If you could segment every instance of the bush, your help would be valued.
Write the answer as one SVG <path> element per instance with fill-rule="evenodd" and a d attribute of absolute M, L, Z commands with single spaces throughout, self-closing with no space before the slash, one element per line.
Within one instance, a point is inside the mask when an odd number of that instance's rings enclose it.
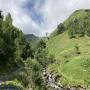
<path fill-rule="evenodd" d="M 48 53 L 47 49 L 43 49 L 43 50 L 38 49 L 35 55 L 35 59 L 45 68 L 48 64 Z"/>
<path fill-rule="evenodd" d="M 34 56 L 34 52 L 32 48 L 29 43 L 26 42 L 25 47 L 23 49 L 21 56 L 23 59 L 24 60 L 25 60 L 29 57 L 33 58 Z"/>
<path fill-rule="evenodd" d="M 46 48 L 46 43 L 42 38 L 38 43 L 36 47 L 36 49 L 40 48 L 38 49 L 42 49 Z"/>
<path fill-rule="evenodd" d="M 76 54 L 80 54 L 79 47 L 76 43 L 75 48 Z"/>
<path fill-rule="evenodd" d="M 64 32 L 65 30 L 64 24 L 62 23 L 61 22 L 58 26 L 58 33 L 60 34 Z"/>
<path fill-rule="evenodd" d="M 50 55 L 48 59 L 49 59 L 49 63 L 47 64 L 51 64 L 55 62 L 56 60 L 54 56 L 52 55 Z"/>
<path fill-rule="evenodd" d="M 70 29 L 68 32 L 68 33 L 70 37 L 70 39 L 75 38 L 75 31 L 74 33 L 73 29 Z"/>
<path fill-rule="evenodd" d="M 32 83 L 33 83 L 38 86 L 42 86 L 43 82 L 42 75 L 42 66 L 36 61 L 38 60 L 32 60 L 28 58 L 26 63 L 27 71 L 29 69 L 28 73 L 32 72 L 31 73 L 31 77 Z M 31 71 L 30 72 L 30 70 L 31 70 Z"/>

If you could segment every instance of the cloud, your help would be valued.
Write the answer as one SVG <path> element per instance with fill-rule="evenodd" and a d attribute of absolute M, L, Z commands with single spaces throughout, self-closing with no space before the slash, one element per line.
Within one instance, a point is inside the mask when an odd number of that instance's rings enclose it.
<path fill-rule="evenodd" d="M 30 0 L 7 0 L 7 3 L 6 0 L 0 0 L 0 7 L 2 11 L 3 11 L 5 15 L 9 12 L 11 13 L 13 20 L 13 24 L 19 28 L 26 34 L 32 33 L 37 35 L 41 35 L 42 33 L 41 26 L 40 26 L 34 21 L 33 20 L 29 13 L 29 12 L 26 11 L 24 7 L 23 9 L 24 4 L 25 4 Z"/>
<path fill-rule="evenodd" d="M 43 13 L 43 16 L 46 21 L 46 29 L 48 32 L 52 32 L 57 26 L 58 24 L 64 21 L 66 20 L 64 19 L 67 19 L 75 10 L 80 9 L 86 8 L 90 8 L 90 0 L 46 0 L 46 1 L 43 6 L 40 10 L 41 10 L 41 13 Z"/>
<path fill-rule="evenodd" d="M 58 24 L 62 22 L 67 18 L 68 18 L 71 13 L 78 9 L 88 8 L 89 10 L 90 6 L 90 0 L 0 0 L 0 9 L 4 10 L 3 11 L 4 16 L 5 15 L 9 12 L 11 13 L 13 20 L 14 21 L 13 24 L 18 27 L 26 34 L 32 33 L 36 35 L 42 36 L 45 35 L 45 32 L 49 32 L 50 33 L 56 28 Z"/>

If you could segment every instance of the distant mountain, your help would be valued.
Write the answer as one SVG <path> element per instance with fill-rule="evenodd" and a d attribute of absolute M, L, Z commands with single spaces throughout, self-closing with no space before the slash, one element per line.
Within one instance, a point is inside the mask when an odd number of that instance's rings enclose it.
<path fill-rule="evenodd" d="M 26 41 L 31 43 L 31 45 L 33 45 L 37 43 L 40 38 L 32 34 L 25 34 L 25 37 Z"/>
<path fill-rule="evenodd" d="M 26 34 L 25 37 L 26 40 L 31 42 L 31 41 L 39 39 L 38 38 L 38 37 L 32 34 Z"/>

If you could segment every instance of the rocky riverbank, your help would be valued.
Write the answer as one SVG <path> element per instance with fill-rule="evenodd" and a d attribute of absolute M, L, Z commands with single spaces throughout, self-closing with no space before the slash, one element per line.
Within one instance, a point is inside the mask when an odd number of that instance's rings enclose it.
<path fill-rule="evenodd" d="M 46 87 L 50 89 L 51 90 L 87 90 L 87 89 L 79 86 L 75 87 L 77 86 L 68 87 L 64 87 L 63 85 L 58 85 L 56 82 L 56 77 L 51 74 L 47 74 L 46 70 L 43 70 L 43 77 L 45 84 L 46 82 Z"/>

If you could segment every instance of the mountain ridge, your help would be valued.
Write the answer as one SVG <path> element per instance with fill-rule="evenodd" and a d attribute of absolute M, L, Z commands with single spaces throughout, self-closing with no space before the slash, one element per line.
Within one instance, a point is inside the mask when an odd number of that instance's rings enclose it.
<path fill-rule="evenodd" d="M 61 33 L 61 30 L 63 32 L 68 30 L 69 31 L 71 30 L 72 31 L 72 33 L 75 33 L 75 30 L 74 29 L 76 27 L 76 30 L 78 28 L 79 31 L 76 31 L 76 32 L 84 33 L 84 32 L 86 33 L 86 32 L 79 29 L 83 29 L 83 28 L 87 30 L 87 33 L 90 33 L 88 32 L 89 31 L 88 29 L 90 29 L 89 25 L 90 26 L 89 20 L 90 21 L 90 18 L 89 18 L 90 17 L 90 9 L 79 9 L 79 10 L 77 10 L 71 14 L 63 23 L 61 23 L 57 26 L 57 28 L 54 30 L 54 32 L 51 33 L 50 37 L 53 37 Z M 62 24 L 64 28 L 64 30 L 62 30 Z M 77 27 L 75 26 L 76 23 Z M 85 25 L 87 25 L 86 27 Z M 84 26 L 84 27 L 83 26 Z M 88 27 L 88 28 L 87 28 Z M 68 29 L 69 29 L 69 30 Z M 72 30 L 71 29 L 72 29 Z"/>

